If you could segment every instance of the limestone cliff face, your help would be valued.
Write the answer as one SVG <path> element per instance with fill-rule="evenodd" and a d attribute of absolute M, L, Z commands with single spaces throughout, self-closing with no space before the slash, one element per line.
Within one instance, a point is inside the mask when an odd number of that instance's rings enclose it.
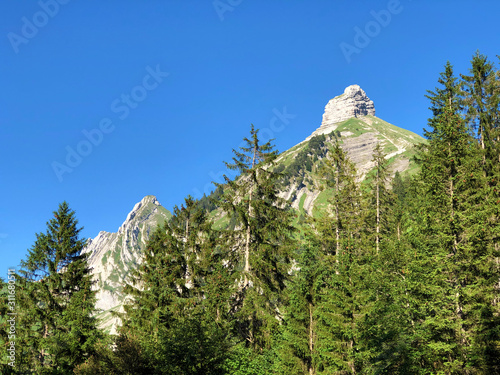
<path fill-rule="evenodd" d="M 326 134 L 329 133 L 335 129 L 336 125 L 351 118 L 355 118 L 370 115 L 375 117 L 375 110 L 374 103 L 367 96 L 364 90 L 358 85 L 351 85 L 346 88 L 343 94 L 332 99 L 326 104 L 321 126 L 312 135 Z"/>
<path fill-rule="evenodd" d="M 83 252 L 89 254 L 89 265 L 92 270 L 95 283 L 94 288 L 97 293 L 97 301 L 96 308 L 103 311 L 108 311 L 120 306 L 124 298 L 122 291 L 128 275 L 142 260 L 142 252 L 148 239 L 158 224 L 162 223 L 171 216 L 170 212 L 160 205 L 156 197 L 151 195 L 145 197 L 138 203 L 134 207 L 116 233 L 101 231 L 95 239 L 90 240 Z M 112 326 L 116 320 L 111 319 Z M 101 317 L 102 321 L 110 321 Z"/>

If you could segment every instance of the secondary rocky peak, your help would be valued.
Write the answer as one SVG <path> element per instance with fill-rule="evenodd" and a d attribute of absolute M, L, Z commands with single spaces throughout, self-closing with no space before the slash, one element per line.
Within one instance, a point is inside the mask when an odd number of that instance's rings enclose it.
<path fill-rule="evenodd" d="M 141 201 L 136 204 L 132 210 L 128 215 L 125 221 L 119 229 L 119 233 L 123 232 L 123 231 L 134 218 L 139 215 L 145 210 L 149 211 L 154 210 L 154 206 L 161 206 L 157 199 L 154 195 L 149 195 L 144 197 Z"/>
<path fill-rule="evenodd" d="M 94 287 L 97 292 L 97 299 L 96 308 L 105 311 L 118 308 L 124 300 L 123 287 L 129 274 L 142 261 L 142 255 L 148 240 L 157 226 L 162 224 L 172 215 L 158 201 L 154 195 L 148 195 L 136 204 L 116 233 L 101 231 L 95 239 L 89 241 L 83 252 L 89 254 L 88 262 L 92 272 L 95 283 Z M 117 325 L 117 318 L 112 318 L 108 311 L 105 319 L 101 317 L 104 326 Z"/>
<path fill-rule="evenodd" d="M 330 100 L 325 107 L 325 111 L 323 115 L 323 120 L 320 128 L 314 133 L 321 134 L 325 132 L 323 130 L 333 131 L 336 127 L 334 125 L 354 117 L 357 117 L 369 115 L 375 115 L 375 110 L 373 101 L 368 98 L 364 90 L 358 85 L 352 85 L 345 88 L 344 93 Z"/>

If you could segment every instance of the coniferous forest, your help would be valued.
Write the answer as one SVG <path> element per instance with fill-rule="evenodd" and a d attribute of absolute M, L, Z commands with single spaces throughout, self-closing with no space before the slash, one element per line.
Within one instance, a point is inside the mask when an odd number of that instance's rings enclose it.
<path fill-rule="evenodd" d="M 431 112 L 424 134 L 428 141 L 420 146 L 414 161 L 419 165 L 419 172 L 410 176 L 390 173 L 382 147 L 376 146 L 373 155 L 374 171 L 360 183 L 355 166 L 336 140 L 322 158 L 320 171 L 322 188 L 333 191 L 324 214 L 297 221 L 296 212 L 278 193 L 287 173 L 275 163 L 278 155 L 271 142 L 263 143 L 253 125 L 243 147 L 233 150 L 234 158 L 225 164 L 239 176 L 217 185 L 215 193 L 199 201 L 189 197 L 150 238 L 142 262 L 124 287 L 129 297 L 117 336 L 106 334 L 98 328 L 92 280 L 76 215 L 64 201 L 29 250 L 15 277 L 16 299 L 16 351 L 14 367 L 6 356 L 2 357 L 2 374 L 241 374 L 500 374 L 500 74 L 495 64 L 482 54 L 474 54 L 468 72 L 456 73 L 448 62 L 434 89 L 427 92 Z M 9 346 L 9 283 L 3 280 L 1 302 L 3 347 Z M 226 227 L 215 227 L 210 212 L 216 210 L 228 218 Z"/>

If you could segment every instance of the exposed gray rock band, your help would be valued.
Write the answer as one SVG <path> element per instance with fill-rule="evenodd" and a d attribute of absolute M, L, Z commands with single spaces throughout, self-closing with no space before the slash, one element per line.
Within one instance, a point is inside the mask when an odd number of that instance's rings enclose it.
<path fill-rule="evenodd" d="M 313 133 L 314 135 L 325 134 L 329 133 L 335 129 L 337 124 L 354 117 L 360 117 L 370 115 L 375 116 L 375 109 L 373 101 L 368 98 L 364 90 L 358 85 L 351 85 L 346 88 L 343 94 L 332 99 L 326 104 L 321 126 Z"/>

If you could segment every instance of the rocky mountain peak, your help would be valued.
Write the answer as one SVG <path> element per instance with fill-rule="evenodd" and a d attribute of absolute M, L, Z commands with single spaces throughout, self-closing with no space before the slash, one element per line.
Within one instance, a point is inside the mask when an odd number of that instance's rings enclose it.
<path fill-rule="evenodd" d="M 118 233 L 122 233 L 136 217 L 139 218 L 142 213 L 146 212 L 150 213 L 152 208 L 154 211 L 155 206 L 161 206 L 157 199 L 155 195 L 146 195 L 140 202 L 136 203 L 134 207 L 131 212 L 127 215 L 127 218 L 120 228 L 119 227 Z"/>
<path fill-rule="evenodd" d="M 364 90 L 358 85 L 351 85 L 344 89 L 344 93 L 330 100 L 325 107 L 321 126 L 312 134 L 315 135 L 325 134 L 335 130 L 337 124 L 351 118 L 355 118 L 370 115 L 375 116 L 375 110 L 373 101 L 368 98 Z"/>

